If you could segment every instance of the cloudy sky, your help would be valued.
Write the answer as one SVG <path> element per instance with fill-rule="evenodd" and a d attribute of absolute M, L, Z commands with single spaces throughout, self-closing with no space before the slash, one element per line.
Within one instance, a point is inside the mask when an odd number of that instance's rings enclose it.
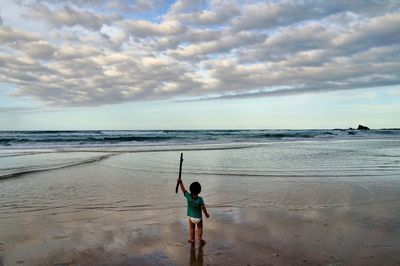
<path fill-rule="evenodd" d="M 121 1 L 103 0 L 0 0 L 0 129 L 196 129 L 219 128 L 327 128 L 356 126 L 360 123 L 373 127 L 400 127 L 400 0 L 379 1 L 344 0 L 330 1 L 234 1 L 216 0 L 212 1 L 182 0 L 173 1 L 151 0 Z"/>

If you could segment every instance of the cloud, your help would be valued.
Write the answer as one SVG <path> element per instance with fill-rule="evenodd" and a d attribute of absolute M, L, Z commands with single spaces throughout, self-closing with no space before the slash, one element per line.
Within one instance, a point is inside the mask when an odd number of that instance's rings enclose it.
<path fill-rule="evenodd" d="M 241 15 L 233 21 L 233 28 L 238 31 L 253 29 L 267 29 L 278 26 L 288 25 L 295 22 L 303 20 L 307 18 L 311 18 L 315 16 L 315 11 L 308 9 L 307 11 L 306 3 L 298 4 L 293 1 L 285 1 L 283 2 L 262 2 L 249 5 L 244 7 Z"/>
<path fill-rule="evenodd" d="M 94 47 L 85 45 L 72 45 L 74 46 L 66 45 L 62 45 L 57 49 L 55 57 L 60 61 L 68 61 L 66 62 L 76 59 L 83 59 L 100 54 L 102 53 L 99 50 Z"/>
<path fill-rule="evenodd" d="M 389 86 L 400 84 L 400 3 L 396 1 L 299 1 L 199 1 L 179 0 L 167 6 L 155 1 L 142 1 L 64 0 L 55 2 L 47 0 L 30 1 L 20 0 L 23 16 L 6 20 L 8 25 L 0 25 L 0 82 L 13 85 L 13 96 L 29 96 L 37 101 L 56 106 L 79 106 L 113 104 L 130 101 L 169 99 L 221 99 L 263 97 Z M 47 24 L 52 27 L 42 27 Z"/>
<path fill-rule="evenodd" d="M 322 63 L 327 59 L 325 55 L 326 51 L 331 45 L 331 39 L 335 37 L 337 33 L 317 23 L 311 23 L 306 25 L 298 26 L 286 27 L 275 33 L 267 37 L 264 42 L 256 44 L 241 52 L 239 58 L 244 62 L 255 62 L 263 60 L 273 62 L 280 62 L 287 59 L 289 57 L 294 58 L 303 54 L 309 61 L 308 63 L 304 61 L 305 64 L 312 63 Z"/>
<path fill-rule="evenodd" d="M 53 45 L 52 45 L 45 41 L 41 40 L 40 41 L 32 42 L 27 42 L 18 44 L 14 46 L 14 48 L 23 51 L 28 56 L 35 59 L 39 59 L 48 60 L 54 58 L 55 52 L 56 54 L 57 48 Z"/>
<path fill-rule="evenodd" d="M 165 5 L 164 1 L 160 0 L 137 0 L 133 1 L 129 0 L 72 0 L 56 0 L 58 1 L 50 0 L 34 0 L 38 3 L 45 3 L 55 5 L 71 5 L 75 6 L 79 8 L 87 8 L 100 7 L 106 9 L 119 10 L 119 11 L 132 13 L 143 12 L 149 11 L 161 8 Z"/>
<path fill-rule="evenodd" d="M 348 56 L 380 47 L 397 46 L 400 41 L 400 30 L 397 26 L 400 22 L 400 14 L 396 13 L 372 18 L 366 21 L 360 22 L 344 29 L 337 28 L 314 22 L 295 26 L 285 27 L 267 38 L 262 44 L 255 45 L 242 53 L 239 58 L 245 62 L 265 60 L 272 62 L 284 62 L 293 66 L 322 65 L 337 58 Z M 374 58 L 378 62 L 381 60 Z"/>
<path fill-rule="evenodd" d="M 275 27 L 285 26 L 311 20 L 318 20 L 336 14 L 351 12 L 362 14 L 367 17 L 371 15 L 376 15 L 400 8 L 400 2 L 394 1 L 348 1 L 344 0 L 334 1 L 313 1 L 307 0 L 305 1 L 290 1 L 266 2 L 262 1 L 244 6 L 242 9 L 241 15 L 234 19 L 232 24 L 232 28 L 237 31 L 253 29 L 271 29 Z"/>
<path fill-rule="evenodd" d="M 13 43 L 26 42 L 35 41 L 39 40 L 38 35 L 33 33 L 26 32 L 6 26 L 0 25 L 0 43 L 4 44 L 9 43 Z"/>
<path fill-rule="evenodd" d="M 102 53 L 82 48 L 80 56 L 64 57 L 60 60 L 41 63 L 30 58 L 25 59 L 8 56 L 0 57 L 0 78 L 3 82 L 15 84 L 16 89 L 13 93 L 14 96 L 20 96 L 27 95 L 51 105 L 64 106 L 98 105 L 145 99 L 161 99 L 185 93 L 201 85 L 191 73 L 182 65 L 169 59 L 161 59 L 153 57 L 139 57 L 134 53 Z M 64 50 L 68 47 L 60 47 L 55 54 L 62 55 L 76 55 L 74 51 Z"/>
<path fill-rule="evenodd" d="M 385 46 L 393 44 L 398 44 L 400 41 L 400 13 L 392 13 L 381 16 L 372 18 L 367 22 L 352 28 L 352 29 L 339 36 L 334 40 L 333 40 L 336 46 L 345 48 L 352 47 L 355 51 L 359 51 L 363 49 L 367 49 L 371 47 L 381 46 Z"/>
<path fill-rule="evenodd" d="M 184 57 L 191 57 L 199 55 L 210 54 L 220 52 L 226 52 L 239 47 L 243 47 L 247 45 L 256 43 L 264 40 L 266 36 L 260 35 L 256 35 L 249 32 L 242 32 L 235 34 L 230 34 L 209 42 L 202 42 L 197 44 L 193 44 L 183 48 L 173 54 Z"/>
<path fill-rule="evenodd" d="M 164 4 L 162 0 L 137 0 L 133 2 L 129 1 L 110 1 L 106 3 L 106 7 L 116 9 L 125 12 L 129 12 L 133 13 L 144 12 L 158 9 L 164 5 Z"/>
<path fill-rule="evenodd" d="M 179 1 L 172 7 L 170 12 L 165 16 L 169 20 L 177 20 L 183 23 L 187 23 L 205 25 L 220 25 L 230 21 L 234 17 L 240 13 L 239 8 L 234 2 L 230 1 L 217 1 L 213 0 L 215 1 L 210 1 L 210 5 L 209 9 L 205 10 L 200 9 L 195 7 L 197 7 L 205 4 L 201 1 L 197 2 L 197 4 L 195 0 L 194 2 Z M 186 9 L 186 12 L 181 12 L 185 10 Z M 189 8 L 189 13 L 187 10 Z"/>
<path fill-rule="evenodd" d="M 122 18 L 120 15 L 103 15 L 97 14 L 87 11 L 83 11 L 69 6 L 65 6 L 57 10 L 53 10 L 49 9 L 46 5 L 41 4 L 37 4 L 32 6 L 29 16 L 36 19 L 41 20 L 43 19 L 52 26 L 56 28 L 69 27 L 80 26 L 89 30 L 100 30 L 103 25 L 110 24 Z"/>
<path fill-rule="evenodd" d="M 102 5 L 108 2 L 107 0 L 56 0 L 58 1 L 50 0 L 35 0 L 35 2 L 39 3 L 58 4 L 56 3 L 63 4 L 72 4 L 78 6 L 90 6 L 88 7 Z M 21 1 L 25 1 L 23 0 L 18 0 Z"/>
<path fill-rule="evenodd" d="M 261 63 L 249 65 L 241 65 L 235 60 L 230 60 L 210 61 L 206 67 L 209 69 L 210 77 L 215 82 L 209 84 L 209 91 L 218 92 L 220 96 L 210 98 L 220 98 L 224 99 L 289 95 L 294 95 L 302 93 L 320 92 L 336 90 L 349 90 L 354 89 L 398 85 L 400 81 L 400 76 L 398 72 L 400 65 L 397 55 L 389 61 L 369 61 L 369 59 L 385 58 L 400 51 L 400 47 L 395 47 L 377 48 L 355 54 L 350 57 L 338 57 L 317 65 L 297 64 L 292 64 L 299 58 L 288 58 L 273 64 L 265 63 Z M 274 88 L 282 87 L 278 89 Z"/>
<path fill-rule="evenodd" d="M 199 9 L 200 8 L 205 5 L 206 1 L 204 0 L 177 0 L 171 5 L 169 13 L 173 13 L 188 12 Z"/>
<path fill-rule="evenodd" d="M 155 23 L 145 20 L 129 20 L 124 22 L 123 21 L 123 26 L 129 34 L 135 37 L 163 36 L 176 35 L 183 32 L 185 28 L 182 24 L 176 21 L 168 21 L 160 23 Z"/>
<path fill-rule="evenodd" d="M 161 36 L 158 38 L 154 38 L 146 40 L 146 44 L 153 47 L 157 51 L 161 52 L 171 50 L 171 51 L 176 50 L 181 50 L 181 44 L 198 44 L 201 42 L 209 42 L 217 40 L 222 35 L 219 31 L 211 29 L 206 29 L 186 28 L 185 30 L 178 34 L 170 36 Z"/>

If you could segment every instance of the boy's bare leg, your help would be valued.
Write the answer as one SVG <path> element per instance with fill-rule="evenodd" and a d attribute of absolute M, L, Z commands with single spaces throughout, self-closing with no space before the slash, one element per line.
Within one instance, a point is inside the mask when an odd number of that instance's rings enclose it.
<path fill-rule="evenodd" d="M 198 240 L 203 243 L 205 241 L 202 239 L 203 225 L 203 221 L 201 220 L 197 225 L 197 227 L 198 231 L 197 229 L 198 235 Z"/>
<path fill-rule="evenodd" d="M 189 242 L 193 244 L 195 243 L 195 225 L 190 219 L 189 217 L 189 223 L 190 237 Z"/>

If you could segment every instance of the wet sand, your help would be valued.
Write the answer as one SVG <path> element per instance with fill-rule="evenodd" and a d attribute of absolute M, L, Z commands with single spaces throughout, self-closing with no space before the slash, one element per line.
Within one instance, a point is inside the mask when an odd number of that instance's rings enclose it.
<path fill-rule="evenodd" d="M 253 166 L 251 174 L 243 178 L 246 162 L 241 167 L 235 160 L 259 152 L 255 150 L 232 151 L 194 151 L 185 153 L 184 181 L 200 180 L 203 187 L 202 195 L 208 207 L 211 218 L 204 221 L 206 244 L 191 246 L 188 242 L 188 227 L 185 215 L 185 202 L 183 196 L 174 193 L 176 176 L 179 152 L 135 154 L 118 154 L 107 157 L 102 160 L 53 170 L 30 173 L 0 181 L 0 262 L 4 265 L 239 265 L 400 265 L 400 182 L 395 164 L 379 181 L 376 177 L 355 178 L 352 171 L 346 178 L 326 175 L 323 179 L 319 176 L 309 177 L 308 172 L 301 176 L 290 176 L 288 168 L 284 170 L 286 174 L 276 172 L 267 177 L 266 171 Z M 233 166 L 225 172 L 220 172 L 227 167 L 225 159 Z M 346 173 L 355 165 L 354 161 L 345 169 Z M 372 165 L 365 170 L 371 174 Z M 269 171 L 279 171 L 269 166 Z M 386 167 L 390 160 L 384 159 Z M 307 160 L 301 158 L 306 165 Z"/>
<path fill-rule="evenodd" d="M 115 220 L 113 215 L 100 214 L 95 223 L 93 218 L 73 221 L 55 222 L 48 219 L 33 218 L 24 221 L 2 222 L 2 229 L 7 228 L 1 232 L 2 242 L 0 246 L 1 258 L 4 265 L 24 264 L 29 265 L 110 264 L 153 265 L 309 265 L 380 265 L 398 265 L 400 261 L 399 246 L 399 218 L 382 212 L 383 206 L 373 206 L 374 218 L 365 214 L 371 212 L 371 206 L 360 208 L 356 211 L 347 209 L 310 211 L 263 211 L 256 209 L 211 209 L 212 218 L 205 222 L 205 238 L 208 242 L 203 246 L 198 243 L 193 247 L 187 242 L 187 225 L 185 220 L 167 223 L 154 223 L 145 225 L 133 222 L 121 223 Z M 394 214 L 399 211 L 398 204 L 388 203 L 384 206 L 385 211 L 392 210 Z"/>

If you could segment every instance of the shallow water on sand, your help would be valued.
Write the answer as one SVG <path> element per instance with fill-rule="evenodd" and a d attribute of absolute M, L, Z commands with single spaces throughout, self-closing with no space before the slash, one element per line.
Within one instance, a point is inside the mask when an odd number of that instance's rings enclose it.
<path fill-rule="evenodd" d="M 202 195 L 212 217 L 205 222 L 205 236 L 209 241 L 202 251 L 199 246 L 194 250 L 197 255 L 204 253 L 204 263 L 222 263 L 230 260 L 233 264 L 263 264 L 267 259 L 273 264 L 296 261 L 299 256 L 307 262 L 324 263 L 346 263 L 358 261 L 356 255 L 346 253 L 361 243 L 365 246 L 358 256 L 376 251 L 375 259 L 399 248 L 399 242 L 392 238 L 400 233 L 400 202 L 400 140 L 359 140 L 278 142 L 238 149 L 188 150 L 184 151 L 183 179 L 187 188 L 194 179 L 202 184 Z M 142 264 L 187 264 L 194 251 L 185 243 L 187 233 L 184 198 L 174 193 L 179 163 L 180 151 L 136 152 L 73 152 L 51 151 L 38 154 L 26 152 L 0 159 L 0 174 L 13 169 L 14 173 L 0 180 L 0 259 L 5 264 L 77 263 L 82 262 L 93 263 L 102 262 Z M 22 175 L 14 174 L 24 166 L 30 171 Z M 389 263 L 395 263 L 399 256 L 391 255 Z M 309 243 L 310 238 L 314 240 L 316 247 Z M 239 254 L 239 246 L 244 254 Z"/>

